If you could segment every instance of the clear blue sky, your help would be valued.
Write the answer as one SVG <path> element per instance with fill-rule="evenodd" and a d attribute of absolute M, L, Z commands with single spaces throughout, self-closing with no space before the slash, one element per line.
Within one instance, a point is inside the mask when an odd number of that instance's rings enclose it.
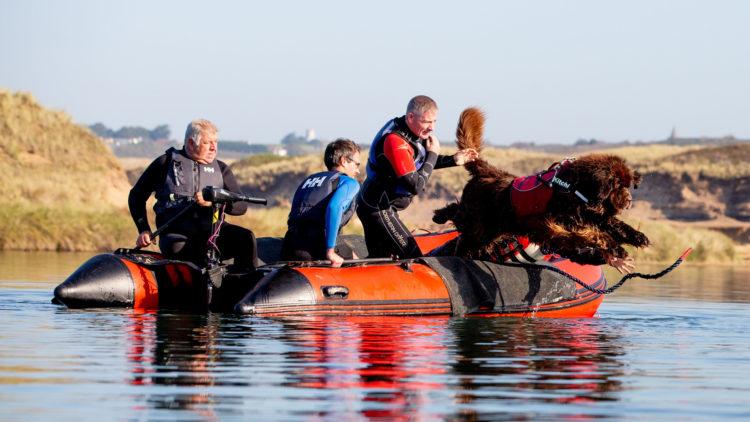
<path fill-rule="evenodd" d="M 388 118 L 402 114 L 409 97 L 420 93 L 432 96 L 440 106 L 437 134 L 446 143 L 452 140 L 458 113 L 467 106 L 478 105 L 488 112 L 487 139 L 501 145 L 516 141 L 572 142 L 581 137 L 615 141 L 664 139 L 675 125 L 680 136 L 700 135 L 750 137 L 750 1 L 484 1 L 376 1 L 261 1 L 78 1 L 0 0 L 0 88 L 29 91 L 46 106 L 67 111 L 79 124 L 101 122 L 116 129 L 124 125 L 154 126 L 167 123 L 178 138 L 191 118 L 205 117 L 218 123 L 221 138 L 275 143 L 289 132 L 314 128 L 320 138 L 349 137 L 365 144 Z"/>

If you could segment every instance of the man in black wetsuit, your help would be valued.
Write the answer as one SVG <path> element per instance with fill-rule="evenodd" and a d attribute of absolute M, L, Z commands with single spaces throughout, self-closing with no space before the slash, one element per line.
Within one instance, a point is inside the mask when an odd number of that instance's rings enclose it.
<path fill-rule="evenodd" d="M 187 127 L 183 148 L 179 150 L 171 148 L 150 164 L 130 191 L 128 202 L 131 215 L 139 232 L 136 245 L 143 248 L 153 242 L 151 229 L 146 217 L 146 202 L 152 193 L 156 195 L 155 211 L 157 228 L 161 226 L 186 207 L 193 206 L 192 210 L 188 211 L 170 224 L 160 236 L 159 248 L 166 257 L 186 260 L 201 264 L 205 262 L 212 221 L 212 203 L 203 199 L 202 189 L 209 186 L 218 187 L 237 193 L 241 193 L 234 175 L 225 163 L 216 159 L 218 135 L 218 130 L 209 120 L 193 120 Z M 235 264 L 250 270 L 255 268 L 257 259 L 255 236 L 251 231 L 225 222 L 221 227 L 217 245 L 223 259 L 234 258 Z M 227 203 L 224 212 L 233 215 L 242 215 L 248 210 L 245 202 Z"/>
<path fill-rule="evenodd" d="M 357 214 L 363 225 L 369 257 L 382 257 L 397 256 L 401 258 L 409 258 L 421 256 L 421 252 L 413 236 L 399 218 L 397 212 L 407 208 L 415 195 L 423 193 L 433 169 L 462 165 L 479 157 L 474 149 L 463 149 L 450 156 L 440 155 L 440 144 L 433 132 L 438 110 L 436 102 L 425 95 L 413 97 L 407 105 L 406 115 L 389 120 L 376 135 L 371 146 L 366 167 L 367 177 L 358 196 Z"/>

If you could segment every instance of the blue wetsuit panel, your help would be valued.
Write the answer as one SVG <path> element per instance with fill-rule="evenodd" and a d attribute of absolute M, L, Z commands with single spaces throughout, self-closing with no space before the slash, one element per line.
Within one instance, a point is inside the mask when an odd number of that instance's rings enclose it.
<path fill-rule="evenodd" d="M 327 207 L 325 221 L 326 248 L 330 249 L 335 247 L 342 216 L 349 207 L 359 191 L 360 187 L 359 183 L 354 179 L 346 175 L 342 174 L 337 188 L 332 195 Z"/>

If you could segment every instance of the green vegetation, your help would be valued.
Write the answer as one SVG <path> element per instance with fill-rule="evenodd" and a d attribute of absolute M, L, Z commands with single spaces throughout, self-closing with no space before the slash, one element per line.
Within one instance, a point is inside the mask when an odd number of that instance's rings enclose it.
<path fill-rule="evenodd" d="M 664 221 L 652 221 L 630 220 L 629 223 L 646 233 L 652 242 L 651 246 L 645 249 L 630 249 L 631 254 L 638 261 L 670 262 L 675 260 L 688 246 L 694 249 L 687 261 L 692 262 L 732 263 L 741 261 L 740 252 L 736 244 L 724 234 L 706 229 L 694 228 L 682 226 L 676 226 Z"/>
<path fill-rule="evenodd" d="M 129 214 L 124 210 L 87 210 L 65 207 L 43 207 L 20 205 L 8 205 L 0 208 L 0 220 L 4 222 L 0 227 L 0 249 L 67 251 L 102 250 L 113 250 L 119 247 L 134 246 L 136 232 Z"/>
<path fill-rule="evenodd" d="M 286 161 L 291 160 L 291 158 L 277 155 L 269 153 L 259 154 L 251 155 L 239 161 L 234 165 L 233 169 L 236 168 L 261 166 L 267 164 L 282 161 Z"/>
<path fill-rule="evenodd" d="M 126 226 L 132 223 L 125 209 L 129 185 L 121 166 L 106 146 L 86 128 L 75 124 L 64 112 L 46 110 L 36 102 L 30 94 L 0 91 L 0 163 L 3 167 L 0 178 L 5 204 L 0 213 L 3 223 L 0 227 L 0 248 L 10 249 L 61 250 L 80 250 L 107 249 L 126 240 L 130 243 L 135 231 L 131 226 L 128 236 L 124 236 Z"/>
<path fill-rule="evenodd" d="M 170 133 L 170 128 L 166 125 L 160 125 L 151 130 L 138 126 L 129 126 L 123 127 L 117 130 L 113 130 L 101 123 L 97 123 L 89 126 L 89 128 L 98 136 L 104 138 L 116 138 L 125 139 L 140 138 L 144 140 L 156 140 L 169 139 Z"/>
<path fill-rule="evenodd" d="M 714 177 L 723 179 L 750 176 L 750 144 L 733 145 L 705 148 L 691 148 L 664 158 L 655 157 L 649 160 L 644 160 L 639 167 L 641 171 L 659 171 L 677 174 L 686 173 L 694 175 L 701 174 L 705 176 Z"/>
<path fill-rule="evenodd" d="M 46 110 L 36 102 L 30 94 L 21 93 L 15 94 L 0 90 L 0 162 L 5 170 L 0 173 L 0 183 L 3 187 L 5 202 L 33 204 L 37 205 L 41 203 L 50 206 L 68 205 L 74 208 L 84 208 L 99 209 L 113 207 L 121 207 L 129 186 L 119 163 L 105 145 L 87 129 L 72 122 L 69 116 L 62 112 Z"/>

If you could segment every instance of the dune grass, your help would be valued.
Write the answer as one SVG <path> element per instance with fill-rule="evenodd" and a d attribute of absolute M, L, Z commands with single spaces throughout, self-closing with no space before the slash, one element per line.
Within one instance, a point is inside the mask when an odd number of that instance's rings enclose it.
<path fill-rule="evenodd" d="M 736 263 L 742 261 L 742 256 L 738 247 L 729 237 L 719 232 L 706 229 L 680 226 L 675 226 L 664 221 L 653 221 L 633 219 L 628 219 L 629 223 L 643 232 L 650 238 L 652 245 L 644 249 L 638 249 L 630 248 L 629 251 L 637 261 L 648 262 L 672 262 L 686 249 L 690 247 L 693 251 L 688 259 L 688 262 L 699 263 Z"/>
<path fill-rule="evenodd" d="M 0 220 L 6 223 L 0 226 L 0 249 L 64 251 L 103 251 L 133 245 L 137 233 L 129 214 L 124 210 L 101 211 L 97 210 L 88 211 L 80 209 L 64 207 L 37 207 L 12 204 L 0 208 Z"/>
<path fill-rule="evenodd" d="M 653 171 L 660 171 L 675 174 L 687 173 L 694 175 L 699 175 L 724 179 L 750 176 L 750 144 L 739 144 L 726 146 L 697 148 L 689 150 L 660 159 L 656 158 L 645 160 L 639 164 L 639 168 L 642 172 Z"/>
<path fill-rule="evenodd" d="M 118 161 L 105 145 L 85 127 L 75 124 L 65 112 L 46 110 L 30 94 L 16 93 L 0 90 L 0 163 L 3 167 L 0 177 L 0 184 L 3 188 L 4 205 L 0 210 L 0 249 L 45 250 L 104 250 L 132 243 L 135 233 L 126 208 L 126 197 L 129 186 L 123 170 Z"/>

